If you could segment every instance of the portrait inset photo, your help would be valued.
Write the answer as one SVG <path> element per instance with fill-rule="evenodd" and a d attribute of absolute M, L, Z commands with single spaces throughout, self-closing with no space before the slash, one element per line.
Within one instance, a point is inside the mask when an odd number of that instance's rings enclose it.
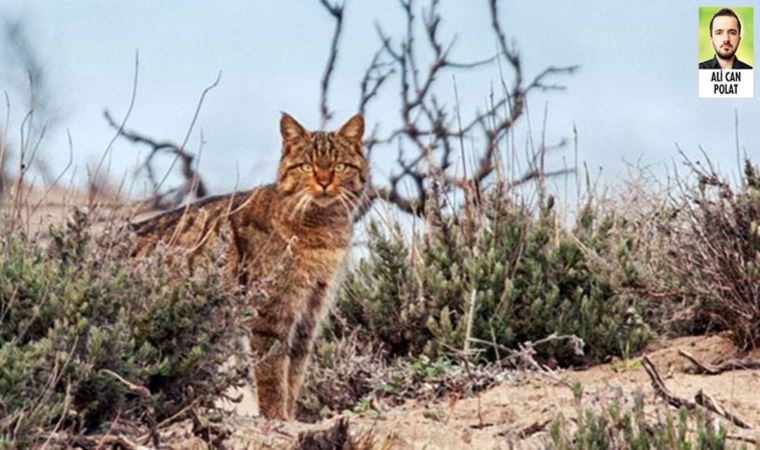
<path fill-rule="evenodd" d="M 699 12 L 699 69 L 745 70 L 752 69 L 753 63 L 753 7 L 700 7 Z"/>
<path fill-rule="evenodd" d="M 699 61 L 698 66 L 699 98 L 754 98 L 754 51 L 753 7 L 699 7 Z"/>

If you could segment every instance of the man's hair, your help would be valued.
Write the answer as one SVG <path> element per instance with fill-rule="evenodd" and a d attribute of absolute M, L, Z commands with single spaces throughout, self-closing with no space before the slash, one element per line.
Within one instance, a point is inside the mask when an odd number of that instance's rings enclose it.
<path fill-rule="evenodd" d="M 738 32 L 741 37 L 741 23 L 738 17 L 734 11 L 729 8 L 723 8 L 716 12 L 711 19 L 709 31 L 710 31 L 710 36 L 712 36 L 713 22 L 716 17 L 723 16 L 728 16 L 736 18 L 738 25 Z"/>

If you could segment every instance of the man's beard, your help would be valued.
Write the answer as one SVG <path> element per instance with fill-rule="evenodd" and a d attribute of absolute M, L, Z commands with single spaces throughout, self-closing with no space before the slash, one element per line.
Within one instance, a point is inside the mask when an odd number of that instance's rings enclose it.
<path fill-rule="evenodd" d="M 737 50 L 737 48 L 732 46 L 730 50 L 723 50 L 723 46 L 722 46 L 718 48 L 714 48 L 717 54 L 721 59 L 728 60 L 734 57 L 735 54 Z"/>

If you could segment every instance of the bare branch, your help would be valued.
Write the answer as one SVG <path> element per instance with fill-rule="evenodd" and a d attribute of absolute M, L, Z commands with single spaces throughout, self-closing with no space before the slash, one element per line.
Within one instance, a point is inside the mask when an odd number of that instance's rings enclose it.
<path fill-rule="evenodd" d="M 214 82 L 205 88 L 198 101 L 194 114 L 187 132 L 183 141 L 180 147 L 181 150 L 185 148 L 188 142 L 198 118 L 204 101 L 207 94 L 212 90 L 217 87 L 221 79 L 222 71 L 219 72 Z M 167 170 L 158 186 L 159 189 L 167 179 L 177 161 L 182 156 L 176 152 L 176 156 Z M 189 173 L 184 167 L 183 169 L 183 174 Z"/>
<path fill-rule="evenodd" d="M 328 121 L 331 119 L 332 115 L 328 108 L 327 101 L 331 77 L 334 70 L 337 57 L 339 40 L 342 30 L 343 18 L 343 14 L 345 7 L 345 3 L 341 4 L 337 3 L 331 5 L 328 0 L 320 0 L 320 2 L 335 20 L 335 27 L 331 43 L 330 52 L 323 76 L 321 82 L 321 98 L 320 102 L 321 128 L 324 129 Z"/>
<path fill-rule="evenodd" d="M 497 0 L 488 1 L 492 29 L 497 41 L 497 54 L 469 62 L 457 60 L 453 55 L 458 37 L 444 38 L 438 0 L 428 0 L 420 11 L 415 0 L 398 0 L 405 23 L 405 33 L 399 37 L 389 36 L 380 24 L 374 24 L 380 44 L 360 82 L 359 112 L 365 112 L 370 102 L 376 98 L 388 80 L 397 77 L 399 89 L 399 124 L 381 134 L 377 125 L 365 142 L 367 159 L 377 147 L 398 146 L 398 155 L 394 168 L 383 184 L 371 183 L 358 219 L 369 210 L 373 201 L 381 199 L 410 214 L 424 216 L 431 188 L 447 194 L 456 191 L 464 191 L 467 201 L 479 199 L 481 189 L 494 173 L 505 138 L 525 111 L 527 94 L 532 90 L 562 89 L 560 85 L 551 82 L 552 76 L 573 74 L 577 66 L 547 68 L 526 84 L 519 56 L 508 42 L 498 18 Z M 489 64 L 499 63 L 500 75 L 502 60 L 514 74 L 511 85 L 501 78 L 503 92 L 501 96 L 492 95 L 486 109 L 468 118 L 462 118 L 455 86 L 457 102 L 454 108 L 441 103 L 436 95 L 441 77 L 445 73 L 457 74 Z M 573 172 L 575 168 L 547 171 L 535 164 L 549 149 L 562 147 L 543 147 L 534 155 L 528 155 L 529 169 L 513 179 L 500 180 L 501 185 L 510 188 Z M 324 124 L 330 117 L 327 102 L 330 75 L 334 69 L 338 40 L 334 38 L 323 81 L 321 109 Z M 337 19 L 336 36 L 340 29 L 343 7 L 320 0 L 327 10 Z M 469 168 L 464 149 L 465 138 L 472 142 L 474 151 L 479 150 L 473 164 Z M 401 192 L 406 180 L 411 184 L 411 192 Z M 423 32 L 422 41 L 418 42 L 419 29 Z M 454 164 L 460 158 L 462 164 Z M 421 24 L 417 23 L 418 12 Z"/>
<path fill-rule="evenodd" d="M 133 131 L 125 129 L 114 120 L 106 109 L 104 116 L 109 125 L 117 131 L 118 135 L 134 143 L 150 146 L 151 151 L 141 167 L 146 171 L 149 180 L 153 188 L 153 195 L 150 201 L 151 207 L 155 209 L 168 209 L 179 205 L 187 197 L 201 198 L 208 195 L 207 189 L 200 176 L 193 167 L 194 156 L 172 141 L 158 141 Z M 181 160 L 181 169 L 185 182 L 182 186 L 162 193 L 152 165 L 153 159 L 160 152 L 174 154 L 176 158 Z"/>
<path fill-rule="evenodd" d="M 361 95 L 358 109 L 360 113 L 364 114 L 368 103 L 378 94 L 380 88 L 383 84 L 395 71 L 390 63 L 380 61 L 380 57 L 383 51 L 381 47 L 374 55 L 370 65 L 364 75 L 360 84 Z"/>
<path fill-rule="evenodd" d="M 534 89 L 538 89 L 543 91 L 550 90 L 564 90 L 566 86 L 553 83 L 555 84 L 545 84 L 544 79 L 550 76 L 561 74 L 569 75 L 575 73 L 579 68 L 578 64 L 573 66 L 557 67 L 551 66 L 545 69 L 537 76 L 533 80 L 530 85 L 526 88 L 526 92 Z"/>
<path fill-rule="evenodd" d="M 642 359 L 642 365 L 649 376 L 651 383 L 656 395 L 662 398 L 670 405 L 677 408 L 683 407 L 690 411 L 695 410 L 698 405 L 703 407 L 723 417 L 739 427 L 746 429 L 752 429 L 751 425 L 741 418 L 721 407 L 714 398 L 700 390 L 695 396 L 695 400 L 688 399 L 679 397 L 671 393 L 664 383 L 651 360 L 646 355 Z"/>
<path fill-rule="evenodd" d="M 692 362 L 696 367 L 688 372 L 692 373 L 712 375 L 717 375 L 728 371 L 739 370 L 745 370 L 760 369 L 760 360 L 743 360 L 739 359 L 727 361 L 716 366 L 704 363 L 696 359 L 693 355 L 688 352 L 680 349 L 677 353 Z"/>
<path fill-rule="evenodd" d="M 96 175 L 102 174 L 102 168 L 105 161 L 110 154 L 112 150 L 114 142 L 118 139 L 132 113 L 136 99 L 139 76 L 139 52 L 135 50 L 134 72 L 130 97 L 126 113 L 118 127 L 115 127 L 116 131 L 109 142 L 101 157 L 92 173 Z M 96 188 L 91 190 L 91 197 L 93 200 L 98 197 L 103 186 L 94 186 Z M 93 186 L 93 180 L 89 181 L 92 188 Z"/>

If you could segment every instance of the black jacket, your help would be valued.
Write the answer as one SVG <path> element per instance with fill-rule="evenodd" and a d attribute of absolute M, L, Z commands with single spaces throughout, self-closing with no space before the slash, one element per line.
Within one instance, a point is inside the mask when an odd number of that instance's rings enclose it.
<path fill-rule="evenodd" d="M 721 69 L 716 57 L 715 56 L 711 59 L 699 63 L 699 69 Z M 753 67 L 739 60 L 735 56 L 731 69 L 734 70 L 751 69 Z"/>

